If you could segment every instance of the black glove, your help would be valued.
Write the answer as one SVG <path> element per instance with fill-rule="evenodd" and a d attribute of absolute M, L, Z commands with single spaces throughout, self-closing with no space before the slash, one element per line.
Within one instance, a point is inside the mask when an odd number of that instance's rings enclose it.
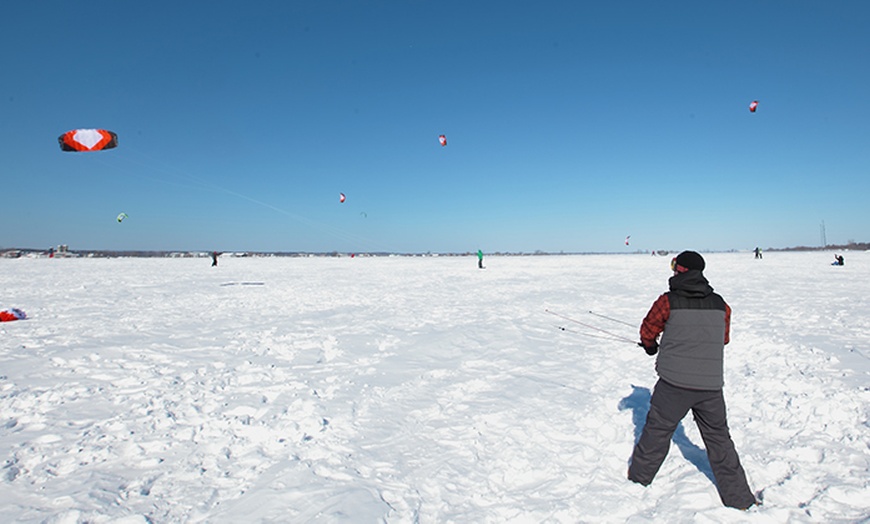
<path fill-rule="evenodd" d="M 641 342 L 638 343 L 638 346 L 642 347 L 649 356 L 655 355 L 658 351 L 659 344 L 655 341 L 653 341 L 652 345 L 648 346 L 646 346 Z"/>

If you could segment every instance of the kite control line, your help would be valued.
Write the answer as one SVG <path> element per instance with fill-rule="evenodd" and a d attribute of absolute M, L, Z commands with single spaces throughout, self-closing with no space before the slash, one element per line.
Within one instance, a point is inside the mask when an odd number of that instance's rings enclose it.
<path fill-rule="evenodd" d="M 628 342 L 636 346 L 637 341 L 628 338 L 620 335 L 615 334 L 597 327 L 590 325 L 569 317 L 554 312 L 548 309 L 545 309 L 545 313 L 546 312 L 553 315 L 568 321 L 578 324 L 587 328 L 592 329 L 605 334 L 618 340 Z"/>
<path fill-rule="evenodd" d="M 610 320 L 630 327 L 636 327 L 635 325 L 627 322 L 610 317 L 600 314 L 594 312 L 590 310 L 588 313 L 604 319 Z"/>

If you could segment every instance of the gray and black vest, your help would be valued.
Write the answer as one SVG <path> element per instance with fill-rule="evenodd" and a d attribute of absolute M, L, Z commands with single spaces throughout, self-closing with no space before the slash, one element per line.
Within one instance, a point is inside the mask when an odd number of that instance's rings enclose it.
<path fill-rule="evenodd" d="M 670 307 L 670 314 L 663 331 L 656 363 L 656 371 L 661 378 L 672 385 L 689 389 L 704 390 L 719 390 L 724 386 L 723 369 L 726 305 L 723 298 L 714 292 L 700 271 L 690 271 L 670 278 L 670 290 L 667 294 Z"/>

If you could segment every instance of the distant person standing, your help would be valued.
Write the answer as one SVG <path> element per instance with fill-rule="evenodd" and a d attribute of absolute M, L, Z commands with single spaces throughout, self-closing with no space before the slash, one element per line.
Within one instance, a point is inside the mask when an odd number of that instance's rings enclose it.
<path fill-rule="evenodd" d="M 212 267 L 214 267 L 218 265 L 218 253 L 215 251 L 213 251 L 212 256 Z"/>
<path fill-rule="evenodd" d="M 669 451 L 672 436 L 681 421 L 691 409 L 703 440 L 721 500 L 725 506 L 746 510 L 757 502 L 749 487 L 728 428 L 723 390 L 724 345 L 729 344 L 731 309 L 721 296 L 715 293 L 704 276 L 705 261 L 701 255 L 692 251 L 683 251 L 672 262 L 673 275 L 669 280 L 669 291 L 657 299 L 642 322 L 639 345 L 650 355 L 657 355 L 656 368 L 659 377 L 650 401 L 650 409 L 640 438 L 634 448 L 628 473 L 628 479 L 644 486 L 651 484 Z"/>
<path fill-rule="evenodd" d="M 762 251 L 760 247 L 756 247 L 754 251 L 755 255 L 755 259 L 762 259 Z"/>
<path fill-rule="evenodd" d="M 479 269 L 484 269 L 483 260 L 484 255 L 482 251 L 483 250 L 478 250 L 477 254 L 478 258 L 478 265 Z"/>

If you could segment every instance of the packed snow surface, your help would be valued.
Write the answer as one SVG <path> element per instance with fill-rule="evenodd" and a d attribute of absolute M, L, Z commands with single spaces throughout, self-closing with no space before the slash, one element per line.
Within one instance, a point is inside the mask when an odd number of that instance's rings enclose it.
<path fill-rule="evenodd" d="M 708 253 L 706 276 L 733 308 L 731 344 L 726 347 L 725 392 L 732 435 L 752 488 L 763 504 L 744 512 L 721 506 L 698 431 L 689 414 L 675 434 L 670 453 L 653 484 L 647 489 L 626 480 L 627 463 L 644 422 L 655 380 L 654 360 L 634 344 L 642 318 L 667 285 L 670 257 L 635 255 L 485 257 L 486 270 L 477 269 L 477 257 L 221 258 L 216 268 L 209 259 L 0 259 L 0 308 L 21 307 L 29 319 L 0 324 L 0 514 L 6 522 L 88 523 L 241 522 L 550 522 L 868 522 L 870 513 L 870 253 L 844 252 L 846 266 L 832 267 L 833 253 L 767 253 L 758 261 L 751 253 Z"/>

